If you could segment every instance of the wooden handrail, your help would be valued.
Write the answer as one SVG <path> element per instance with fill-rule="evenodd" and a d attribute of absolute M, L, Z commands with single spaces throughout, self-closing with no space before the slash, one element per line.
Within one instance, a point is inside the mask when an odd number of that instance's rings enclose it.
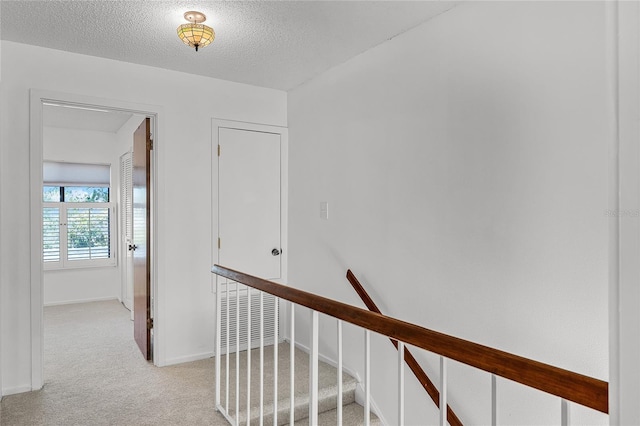
<path fill-rule="evenodd" d="M 439 409 L 440 406 L 440 395 L 439 391 L 419 364 L 408 348 L 404 348 L 403 358 L 416 378 L 423 387 L 432 400 Z M 383 314 L 350 269 L 346 273 L 347 279 L 370 311 Z M 448 423 L 452 426 L 463 426 L 462 422 L 457 416 L 449 404 L 447 406 L 447 417 Z M 389 339 L 398 351 L 398 342 L 391 338 Z"/>
<path fill-rule="evenodd" d="M 409 344 L 502 377 L 599 411 L 608 414 L 608 383 L 604 381 L 559 368 L 475 343 L 441 333 L 413 324 L 290 287 L 282 285 L 214 264 L 213 273 L 319 312 Z"/>

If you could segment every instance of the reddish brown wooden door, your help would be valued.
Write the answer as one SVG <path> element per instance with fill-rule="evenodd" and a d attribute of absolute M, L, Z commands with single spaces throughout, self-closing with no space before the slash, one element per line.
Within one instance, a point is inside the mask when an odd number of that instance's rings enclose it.
<path fill-rule="evenodd" d="M 129 248 L 134 250 L 133 256 L 134 274 L 134 338 L 146 360 L 152 360 L 151 341 L 152 318 L 151 305 L 150 231 L 150 152 L 151 148 L 150 129 L 150 118 L 146 118 L 134 133 L 133 162 L 133 246 Z"/>

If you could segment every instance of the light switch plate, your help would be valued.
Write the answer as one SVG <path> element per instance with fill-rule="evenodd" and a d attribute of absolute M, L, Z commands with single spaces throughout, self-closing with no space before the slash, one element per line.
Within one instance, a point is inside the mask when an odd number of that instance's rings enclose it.
<path fill-rule="evenodd" d="M 321 202 L 320 205 L 320 215 L 321 219 L 329 220 L 328 219 L 328 202 Z"/>

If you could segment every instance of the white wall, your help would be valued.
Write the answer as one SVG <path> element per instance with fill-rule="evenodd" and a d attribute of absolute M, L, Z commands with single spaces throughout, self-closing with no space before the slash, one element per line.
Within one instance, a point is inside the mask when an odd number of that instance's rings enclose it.
<path fill-rule="evenodd" d="M 3 393 L 2 364 L 3 366 L 2 357 L 3 338 L 2 333 L 3 328 L 2 311 L 2 303 L 0 303 L 0 400 L 1 400 Z M 2 85 L 2 45 L 0 42 L 0 96 L 3 92 Z M 0 148 L 0 177 L 2 174 L 2 166 L 3 162 L 2 155 L 2 151 Z M 2 113 L 0 107 L 0 125 L 2 122 Z M 0 199 L 2 199 L 2 189 L 0 184 Z M 2 213 L 0 208 L 0 223 L 2 223 Z M 0 131 L 0 147 L 2 144 L 2 136 Z M 0 226 L 0 240 L 2 240 L 2 230 Z M 0 286 L 0 299 L 2 296 L 2 286 Z M 1 39 L 1 25 L 0 27 L 0 41 Z"/>
<path fill-rule="evenodd" d="M 213 350 L 213 301 L 210 272 L 212 255 L 211 240 L 211 117 L 286 126 L 286 96 L 283 92 L 132 64 L 2 41 L 3 94 L 0 103 L 2 125 L 0 130 L 2 163 L 0 181 L 2 214 L 0 252 L 0 283 L 2 294 L 2 375 L 4 393 L 30 389 L 30 335 L 29 158 L 29 89 L 33 88 L 158 106 L 162 109 L 159 138 L 156 145 L 158 185 L 157 284 L 164 292 L 161 296 L 162 331 L 165 343 L 160 350 L 159 363 L 171 363 L 207 355 Z"/>
<path fill-rule="evenodd" d="M 608 121 L 604 3 L 592 2 L 473 2 L 462 5 L 335 68 L 289 93 L 290 172 L 290 283 L 303 289 L 362 306 L 343 276 L 350 267 L 369 290 L 383 312 L 426 327 L 605 380 L 608 376 L 608 259 L 607 174 Z M 450 402 L 466 424 L 489 424 L 490 377 L 454 365 L 450 374 Z M 543 395 L 538 397 L 500 380 L 499 385 L 499 423 L 559 423 L 559 401 Z M 395 389 L 395 354 L 386 339 L 374 339 L 373 396 L 387 419 L 395 419 L 396 399 L 388 390 Z M 436 411 L 422 393 L 409 396 L 407 424 L 437 423 Z M 347 365 L 362 372 L 361 332 L 348 331 L 345 338 Z M 605 417 L 572 407 L 573 422 L 607 422 Z M 437 381 L 436 358 L 421 356 L 428 372 Z M 327 320 L 322 327 L 322 342 L 333 341 L 333 327 Z M 320 220 L 321 201 L 329 201 L 329 220 Z M 510 400 L 518 395 L 525 397 L 519 403 Z"/>
<path fill-rule="evenodd" d="M 43 159 L 50 161 L 63 161 L 77 163 L 100 164 L 109 164 L 111 168 L 111 193 L 112 201 L 117 201 L 116 197 L 119 186 L 119 159 L 116 133 L 52 127 L 43 127 Z M 116 266 L 93 268 L 54 270 L 44 270 L 44 304 L 48 305 L 107 299 L 115 299 L 120 297 L 120 269 L 118 263 Z"/>
<path fill-rule="evenodd" d="M 611 424 L 640 424 L 640 363 L 640 287 L 637 280 L 640 275 L 640 157 L 640 4 L 636 2 L 622 2 L 611 5 L 611 20 L 618 18 L 616 32 L 611 35 L 611 45 L 619 47 L 610 51 L 611 56 L 619 65 L 617 72 L 613 74 L 612 87 L 618 96 L 612 99 L 612 104 L 618 106 L 616 126 L 612 126 L 612 133 L 617 143 L 613 144 L 610 157 L 612 174 L 616 179 L 612 179 L 610 203 L 618 212 L 610 228 L 610 245 L 611 249 L 610 278 L 611 282 L 610 293 L 610 398 Z"/>

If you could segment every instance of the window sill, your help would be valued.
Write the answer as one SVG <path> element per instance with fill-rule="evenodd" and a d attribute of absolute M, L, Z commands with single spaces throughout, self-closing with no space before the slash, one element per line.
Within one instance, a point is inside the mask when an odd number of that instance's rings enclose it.
<path fill-rule="evenodd" d="M 85 263 L 83 264 L 68 266 L 70 265 L 60 266 L 52 266 L 44 265 L 43 269 L 44 272 L 57 271 L 69 271 L 87 269 L 106 269 L 115 268 L 118 266 L 116 262 L 111 263 L 107 263 L 89 264 Z"/>

